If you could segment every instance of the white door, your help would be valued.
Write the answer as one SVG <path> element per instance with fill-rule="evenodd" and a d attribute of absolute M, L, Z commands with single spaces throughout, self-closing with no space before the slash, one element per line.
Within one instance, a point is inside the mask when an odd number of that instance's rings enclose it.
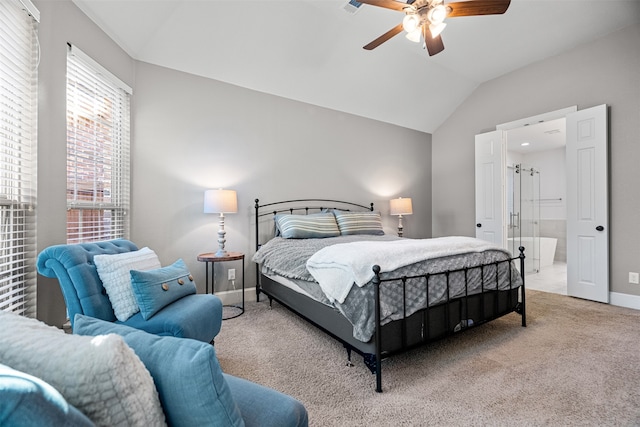
<path fill-rule="evenodd" d="M 506 143 L 504 139 L 504 131 L 498 130 L 475 136 L 475 186 L 476 208 L 476 238 L 489 241 L 506 248 L 506 224 L 504 220 L 505 212 L 505 158 Z"/>
<path fill-rule="evenodd" d="M 567 162 L 567 289 L 568 295 L 591 300 L 608 303 L 609 299 L 608 242 L 609 238 L 608 209 L 608 176 L 607 105 L 602 105 L 573 113 L 567 115 L 567 142 L 566 146 Z"/>

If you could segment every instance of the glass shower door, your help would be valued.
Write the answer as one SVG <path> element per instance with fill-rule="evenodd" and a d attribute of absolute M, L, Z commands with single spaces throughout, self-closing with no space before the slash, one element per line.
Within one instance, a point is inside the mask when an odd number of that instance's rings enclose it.
<path fill-rule="evenodd" d="M 519 185 L 519 174 L 515 172 L 519 169 L 519 165 L 514 165 L 507 168 L 507 219 L 508 223 L 507 230 L 507 239 L 508 245 L 507 249 L 515 256 L 517 256 L 519 252 L 520 240 L 519 196 L 520 192 Z"/>
<path fill-rule="evenodd" d="M 540 213 L 539 195 L 540 189 L 540 173 L 533 168 L 522 164 L 518 164 L 508 167 L 507 188 L 508 248 L 514 256 L 518 255 L 520 246 L 525 247 L 525 274 L 536 273 L 540 271 L 540 246 L 539 235 Z"/>
<path fill-rule="evenodd" d="M 540 269 L 540 235 L 539 231 L 540 223 L 540 206 L 539 202 L 540 196 L 540 173 L 532 167 L 523 164 L 521 165 L 520 182 L 520 213 L 521 219 L 520 224 L 521 238 L 522 244 L 525 248 L 525 273 L 537 273 Z"/>

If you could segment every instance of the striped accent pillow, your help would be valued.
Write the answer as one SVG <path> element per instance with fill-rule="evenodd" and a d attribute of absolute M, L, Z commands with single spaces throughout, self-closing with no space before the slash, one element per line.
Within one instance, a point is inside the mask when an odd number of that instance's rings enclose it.
<path fill-rule="evenodd" d="M 346 212 L 334 211 L 335 215 L 341 235 L 357 235 L 361 234 L 372 235 L 384 235 L 380 213 L 381 212 Z"/>
<path fill-rule="evenodd" d="M 340 236 L 340 231 L 336 222 L 335 216 L 331 213 L 319 213 L 315 214 L 304 215 L 282 214 L 278 214 L 275 218 L 277 228 L 280 232 L 280 237 L 288 239 L 320 238 L 335 237 Z"/>

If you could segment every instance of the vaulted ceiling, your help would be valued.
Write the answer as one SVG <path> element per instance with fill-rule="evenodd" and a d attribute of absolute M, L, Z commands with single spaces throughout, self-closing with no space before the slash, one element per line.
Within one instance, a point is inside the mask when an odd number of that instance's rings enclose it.
<path fill-rule="evenodd" d="M 431 58 L 420 45 L 409 41 L 401 33 L 371 52 L 361 48 L 402 21 L 403 13 L 363 4 L 354 14 L 346 11 L 347 0 L 73 0 L 75 4 L 109 35 L 134 59 L 206 77 L 263 92 L 431 133 L 483 82 L 596 39 L 622 28 L 640 22 L 640 0 L 513 0 L 505 15 L 449 18 L 442 36 L 446 50 Z"/>

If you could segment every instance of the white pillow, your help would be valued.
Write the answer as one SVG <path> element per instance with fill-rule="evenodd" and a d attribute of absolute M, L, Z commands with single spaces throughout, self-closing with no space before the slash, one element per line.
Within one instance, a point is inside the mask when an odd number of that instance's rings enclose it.
<path fill-rule="evenodd" d="M 69 403 L 77 408 L 99 426 L 146 426 L 165 425 L 165 418 L 153 380 L 149 372 L 138 357 L 119 335 L 111 334 L 94 337 L 66 334 L 61 330 L 38 321 L 11 313 L 0 311 L 0 362 L 12 368 L 37 377 L 48 383 L 60 392 Z"/>
<path fill-rule="evenodd" d="M 145 247 L 137 251 L 127 252 L 118 254 L 102 255 L 94 255 L 94 261 L 98 274 L 106 291 L 113 308 L 116 318 L 121 321 L 125 321 L 140 310 L 134 295 L 131 283 L 130 270 L 136 270 L 143 271 L 161 268 L 160 262 L 155 252 L 147 247 Z"/>

